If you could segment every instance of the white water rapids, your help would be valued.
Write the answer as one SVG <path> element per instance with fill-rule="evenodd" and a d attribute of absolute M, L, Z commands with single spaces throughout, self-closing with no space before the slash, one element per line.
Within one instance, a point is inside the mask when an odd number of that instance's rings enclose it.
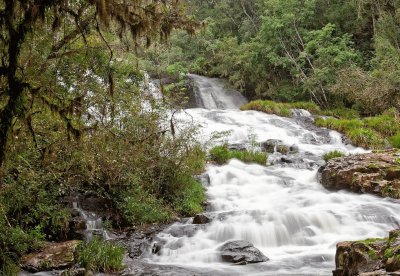
<path fill-rule="evenodd" d="M 237 93 L 228 93 L 218 80 L 192 75 L 196 87 L 196 100 L 203 108 L 188 109 L 178 115 L 178 122 L 200 124 L 201 134 L 199 138 L 205 141 L 216 131 L 231 131 L 224 140 L 230 144 L 248 144 L 279 138 L 287 146 L 297 145 L 299 152 L 292 157 L 292 162 L 278 162 L 274 165 L 266 166 L 246 164 L 234 159 L 224 166 L 208 165 L 207 170 L 210 180 L 207 190 L 209 209 L 207 214 L 213 217 L 212 223 L 202 226 L 193 226 L 191 220 L 175 224 L 157 236 L 165 242 L 159 255 L 152 255 L 147 261 L 154 264 L 182 267 L 212 275 L 330 275 L 334 267 L 334 257 L 336 244 L 340 241 L 365 239 L 371 237 L 385 237 L 388 231 L 398 226 L 400 219 L 400 206 L 398 201 L 342 191 L 336 192 L 327 191 L 317 180 L 317 169 L 323 163 L 321 155 L 333 150 L 339 150 L 351 154 L 365 151 L 343 143 L 340 134 L 331 131 L 326 137 L 318 132 L 308 130 L 293 119 L 289 119 L 254 111 L 240 111 L 238 107 L 246 101 Z M 238 266 L 221 262 L 216 249 L 227 240 L 243 240 L 251 242 L 269 258 L 268 262 L 243 266 Z M 272 161 L 281 160 L 282 156 L 277 152 L 270 157 Z M 299 114 L 307 115 L 306 111 Z"/>

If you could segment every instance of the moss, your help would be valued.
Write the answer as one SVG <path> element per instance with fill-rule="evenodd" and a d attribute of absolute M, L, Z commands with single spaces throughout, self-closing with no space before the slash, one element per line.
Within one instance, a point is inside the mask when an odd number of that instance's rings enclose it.
<path fill-rule="evenodd" d="M 379 259 L 379 255 L 378 254 L 375 250 L 371 249 L 368 251 L 368 256 L 373 260 L 377 260 Z"/>
<path fill-rule="evenodd" d="M 379 241 L 385 241 L 388 239 L 384 238 L 368 238 L 368 239 L 357 241 L 365 245 L 369 246 Z"/>
<path fill-rule="evenodd" d="M 387 259 L 391 258 L 392 257 L 393 257 L 395 250 L 392 248 L 387 248 L 384 252 L 384 257 Z"/>
<path fill-rule="evenodd" d="M 400 198 L 400 191 L 397 189 L 391 186 L 388 185 L 383 188 L 382 188 L 381 192 L 384 197 L 397 198 L 395 199 Z"/>
<path fill-rule="evenodd" d="M 329 161 L 330 159 L 337 158 L 345 156 L 345 153 L 344 153 L 340 151 L 334 150 L 336 151 L 332 151 L 327 153 L 323 155 L 323 158 L 325 161 Z"/>
<path fill-rule="evenodd" d="M 369 169 L 376 170 L 374 169 L 379 169 L 379 167 L 374 163 L 372 163 L 368 165 L 367 168 Z"/>

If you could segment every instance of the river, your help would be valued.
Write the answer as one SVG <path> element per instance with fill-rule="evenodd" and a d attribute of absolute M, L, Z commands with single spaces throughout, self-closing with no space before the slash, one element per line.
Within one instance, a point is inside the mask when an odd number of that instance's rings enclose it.
<path fill-rule="evenodd" d="M 174 224 L 158 235 L 157 239 L 164 244 L 158 255 L 150 255 L 143 260 L 155 275 L 332 275 L 336 245 L 340 241 L 365 239 L 371 237 L 384 237 L 388 231 L 396 227 L 400 220 L 399 201 L 341 191 L 337 192 L 326 191 L 317 180 L 317 170 L 323 164 L 322 155 L 333 150 L 339 150 L 349 154 L 362 153 L 366 150 L 343 144 L 340 133 L 314 128 L 304 123 L 313 119 L 307 111 L 294 111 L 294 118 L 285 118 L 254 111 L 240 111 L 239 107 L 247 101 L 240 93 L 231 89 L 226 89 L 224 83 L 219 80 L 195 75 L 189 75 L 195 85 L 195 95 L 197 108 L 188 109 L 176 115 L 176 122 L 184 124 L 198 124 L 200 128 L 199 140 L 206 141 L 217 132 L 225 132 L 225 136 L 212 143 L 224 142 L 235 147 L 254 147 L 269 139 L 276 139 L 288 146 L 296 146 L 298 153 L 284 156 L 277 152 L 269 157 L 270 166 L 243 163 L 238 160 L 231 160 L 228 164 L 221 166 L 209 164 L 206 171 L 210 181 L 207 185 L 208 208 L 206 214 L 214 219 L 211 223 L 204 225 L 192 225 L 192 218 Z M 228 240 L 244 240 L 252 243 L 266 255 L 270 260 L 264 263 L 239 266 L 222 262 L 218 254 L 218 247 Z"/>

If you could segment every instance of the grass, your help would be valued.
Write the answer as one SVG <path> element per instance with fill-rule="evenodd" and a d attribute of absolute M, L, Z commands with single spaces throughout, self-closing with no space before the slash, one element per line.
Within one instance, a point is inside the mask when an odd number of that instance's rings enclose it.
<path fill-rule="evenodd" d="M 345 134 L 355 145 L 372 149 L 383 149 L 390 145 L 395 148 L 400 148 L 400 125 L 399 116 L 397 110 L 393 108 L 386 111 L 379 115 L 371 117 L 361 118 L 359 112 L 353 109 L 343 108 L 338 108 L 327 110 L 321 110 L 315 103 L 309 102 L 280 103 L 267 100 L 255 100 L 241 107 L 241 110 L 254 110 L 277 115 L 284 117 L 291 117 L 291 109 L 305 109 L 315 115 L 325 116 L 329 116 L 328 118 L 318 117 L 315 121 L 316 126 L 324 127 L 338 131 Z"/>
<path fill-rule="evenodd" d="M 284 117 L 291 117 L 292 115 L 291 109 L 304 109 L 314 114 L 323 114 L 319 106 L 312 102 L 303 102 L 283 103 L 275 102 L 267 100 L 256 100 L 249 103 L 241 107 L 241 110 L 254 110 L 259 111 L 270 114 L 275 114 Z"/>
<path fill-rule="evenodd" d="M 204 188 L 201 183 L 190 177 L 185 180 L 186 184 L 181 191 L 178 198 L 175 202 L 175 210 L 181 214 L 185 216 L 194 216 L 199 213 L 203 212 L 204 203 L 206 202 L 206 197 Z"/>
<path fill-rule="evenodd" d="M 102 241 L 100 238 L 95 238 L 91 241 L 83 244 L 78 248 L 77 253 L 77 258 L 79 265 L 89 270 L 96 272 L 102 272 L 109 273 L 116 272 L 120 271 L 123 267 L 122 261 L 125 253 L 125 249 L 123 247 L 107 242 Z"/>
<path fill-rule="evenodd" d="M 383 149 L 389 145 L 395 148 L 400 148 L 400 123 L 396 115 L 388 113 L 384 113 L 373 117 L 346 119 L 338 119 L 330 117 L 328 118 L 317 118 L 314 123 L 318 126 L 333 129 L 345 134 L 352 142 L 354 144 L 362 147 L 374 149 Z"/>
<path fill-rule="evenodd" d="M 355 110 L 347 108 L 338 108 L 327 110 L 322 110 L 319 106 L 312 102 L 299 102 L 285 103 L 275 102 L 267 100 L 255 100 L 241 107 L 241 110 L 254 110 L 259 111 L 270 114 L 275 114 L 284 117 L 291 117 L 291 109 L 302 109 L 306 110 L 315 115 L 331 116 L 339 118 L 350 119 L 358 118 L 360 117 L 359 113 Z"/>
<path fill-rule="evenodd" d="M 344 153 L 340 151 L 334 150 L 336 151 L 332 151 L 327 153 L 323 155 L 323 158 L 325 161 L 329 161 L 330 159 L 346 156 L 345 153 Z"/>
<path fill-rule="evenodd" d="M 242 162 L 249 163 L 257 163 L 262 165 L 266 165 L 268 156 L 267 154 L 262 152 L 244 151 L 232 150 L 228 149 L 227 145 L 222 145 L 224 146 L 217 146 L 211 149 L 210 152 L 210 157 L 212 161 L 214 161 L 219 164 L 224 164 L 229 160 L 235 158 L 241 160 Z"/>

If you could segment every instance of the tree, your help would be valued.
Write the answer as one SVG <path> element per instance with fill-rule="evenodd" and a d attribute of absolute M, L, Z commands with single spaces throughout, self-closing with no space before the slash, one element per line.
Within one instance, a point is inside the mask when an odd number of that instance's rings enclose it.
<path fill-rule="evenodd" d="M 87 37 L 95 35 L 110 52 L 109 64 L 112 64 L 113 52 L 105 36 L 102 32 L 106 30 L 118 34 L 121 40 L 127 42 L 123 47 L 134 48 L 142 44 L 148 44 L 155 38 L 166 39 L 174 28 L 184 29 L 191 34 L 197 25 L 185 15 L 184 7 L 181 1 L 171 0 L 141 0 L 137 1 L 109 0 L 93 0 L 89 1 L 67 0 L 2 0 L 0 4 L 0 46 L 1 50 L 0 79 L 0 167 L 4 166 L 13 128 L 18 121 L 24 122 L 31 131 L 32 107 L 38 100 L 44 105 L 56 112 L 64 120 L 69 131 L 78 137 L 79 130 L 74 123 L 71 115 L 78 112 L 76 108 L 81 104 L 82 98 L 76 93 L 64 94 L 61 98 L 53 89 L 54 82 L 41 76 L 50 69 L 56 79 L 59 72 L 55 68 L 67 59 L 89 51 L 90 47 Z M 111 70 L 106 70 L 103 81 L 107 84 L 110 94 L 114 94 L 114 85 Z M 41 45 L 33 45 L 44 49 L 32 49 L 30 44 L 37 35 L 42 36 L 40 41 Z M 85 60 L 86 70 L 90 69 L 93 65 L 90 60 Z M 77 48 L 78 39 L 81 43 Z M 81 73 L 85 70 L 80 67 Z"/>

